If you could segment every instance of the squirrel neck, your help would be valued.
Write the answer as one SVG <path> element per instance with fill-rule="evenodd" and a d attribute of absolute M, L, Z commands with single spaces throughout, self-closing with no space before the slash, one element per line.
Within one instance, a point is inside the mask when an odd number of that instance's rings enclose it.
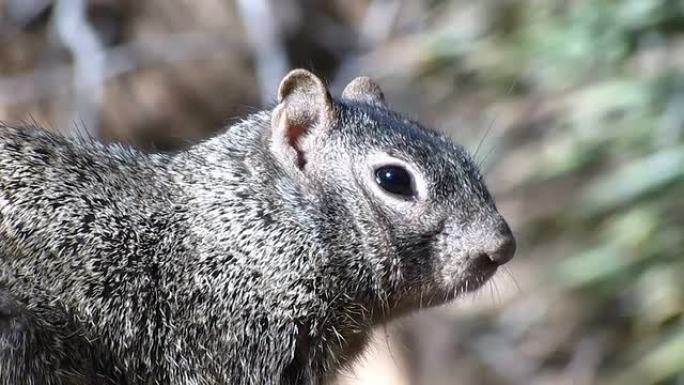
<path fill-rule="evenodd" d="M 230 128 L 218 137 L 201 143 L 172 157 L 169 163 L 169 173 L 176 176 L 176 182 L 186 197 L 186 219 L 191 233 L 188 248 L 197 251 L 196 259 L 188 265 L 200 269 L 204 261 L 228 260 L 241 274 L 228 277 L 219 273 L 213 281 L 214 288 L 230 283 L 226 291 L 245 289 L 263 294 L 261 298 L 251 298 L 252 303 L 230 304 L 231 309 L 223 309 L 227 316 L 235 317 L 235 308 L 248 309 L 250 319 L 266 318 L 270 324 L 294 330 L 292 359 L 287 365 L 286 372 L 295 377 L 311 377 L 315 373 L 331 373 L 347 363 L 361 351 L 372 325 L 371 279 L 368 266 L 362 266 L 364 249 L 358 227 L 353 220 L 354 216 L 334 194 L 315 196 L 304 191 L 280 166 L 269 150 L 270 113 L 262 112 Z M 357 267 L 340 271 L 341 266 L 352 265 L 349 261 L 358 261 Z M 268 302 L 269 306 L 257 306 Z"/>

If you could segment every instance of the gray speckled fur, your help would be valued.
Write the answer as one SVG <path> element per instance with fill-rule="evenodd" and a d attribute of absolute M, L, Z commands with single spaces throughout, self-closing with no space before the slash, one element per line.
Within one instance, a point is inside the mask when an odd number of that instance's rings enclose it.
<path fill-rule="evenodd" d="M 180 384 L 324 384 L 361 350 L 372 327 L 406 311 L 443 302 L 480 285 L 493 271 L 480 269 L 475 257 L 508 231 L 471 160 L 459 146 L 380 106 L 337 100 L 335 125 L 307 160 L 307 186 L 297 182 L 270 152 L 271 110 L 255 114 L 216 137 L 174 154 L 145 154 L 129 148 L 61 137 L 38 128 L 0 127 L 0 385 Z M 427 201 L 397 213 L 366 184 L 365 157 L 372 152 L 388 153 L 415 165 L 424 175 L 430 194 Z"/>

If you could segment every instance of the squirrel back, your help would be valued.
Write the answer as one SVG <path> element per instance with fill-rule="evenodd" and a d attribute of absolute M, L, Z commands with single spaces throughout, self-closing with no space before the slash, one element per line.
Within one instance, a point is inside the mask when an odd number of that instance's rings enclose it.
<path fill-rule="evenodd" d="M 440 304 L 483 284 L 515 252 L 515 242 L 467 152 L 450 140 L 388 109 L 378 85 L 361 76 L 350 83 L 339 100 L 331 97 L 322 81 L 306 71 L 296 70 L 285 76 L 278 93 L 279 104 L 272 110 L 257 113 L 215 137 L 176 153 L 148 154 L 122 146 L 61 137 L 39 129 L 0 128 L 0 385 L 13 384 L 18 377 L 49 384 L 325 384 L 362 350 L 372 327 L 412 310 Z"/>

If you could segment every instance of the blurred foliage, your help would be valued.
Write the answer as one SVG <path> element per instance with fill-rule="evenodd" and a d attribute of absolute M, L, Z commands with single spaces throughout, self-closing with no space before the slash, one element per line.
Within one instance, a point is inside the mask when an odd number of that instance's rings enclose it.
<path fill-rule="evenodd" d="M 527 222 L 525 236 L 537 244 L 571 239 L 563 258 L 558 258 L 546 285 L 559 286 L 570 296 L 576 297 L 588 311 L 575 327 L 577 336 L 596 332 L 613 343 L 605 344 L 595 378 L 598 383 L 623 384 L 671 384 L 684 382 L 684 67 L 678 67 L 684 44 L 684 2 L 664 0 L 588 0 L 552 2 L 530 1 L 489 1 L 477 6 L 487 22 L 465 38 L 463 30 L 446 27 L 428 39 L 431 55 L 426 62 L 429 76 L 449 71 L 468 72 L 476 79 L 476 87 L 491 87 L 500 98 L 542 96 L 553 112 L 542 121 L 549 125 L 541 135 L 526 139 L 534 144 L 527 155 L 533 168 L 513 188 L 531 189 L 563 179 L 575 179 L 576 184 L 548 210 Z M 499 167 L 506 168 L 506 150 L 499 149 Z M 517 87 L 512 96 L 502 94 L 514 83 Z"/>

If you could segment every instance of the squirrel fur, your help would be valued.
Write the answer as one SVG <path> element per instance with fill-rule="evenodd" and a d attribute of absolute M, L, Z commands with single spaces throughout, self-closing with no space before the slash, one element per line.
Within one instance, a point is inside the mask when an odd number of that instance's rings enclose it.
<path fill-rule="evenodd" d="M 263 385 L 327 384 L 362 351 L 372 328 L 411 310 L 441 304 L 466 291 L 475 290 L 515 253 L 515 242 L 471 158 L 459 144 L 388 109 L 379 86 L 363 76 L 349 83 L 340 99 L 333 99 L 321 80 L 305 70 L 294 70 L 281 81 L 276 108 L 254 114 L 217 136 L 175 153 L 145 153 L 123 145 L 63 137 L 39 128 L 0 126 L 0 385 L 110 385 Z M 377 169 L 388 164 L 411 176 L 412 197 L 388 194 L 378 182 Z"/>

